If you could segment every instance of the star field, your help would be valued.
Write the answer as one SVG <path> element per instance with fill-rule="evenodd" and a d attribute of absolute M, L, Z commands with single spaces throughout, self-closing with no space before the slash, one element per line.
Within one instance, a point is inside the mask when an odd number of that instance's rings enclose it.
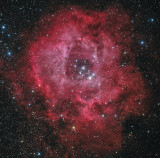
<path fill-rule="evenodd" d="M 29 157 L 81 157 L 92 158 L 96 157 L 127 158 L 160 158 L 160 152 L 159 150 L 160 146 L 160 80 L 160 51 L 159 47 L 160 43 L 160 21 L 159 17 L 160 1 L 156 0 L 150 1 L 122 0 L 108 1 L 102 0 L 76 1 L 61 1 L 41 0 L 37 1 L 3 0 L 0 6 L 0 92 L 0 157 L 4 158 Z M 101 62 L 94 52 L 95 45 L 87 39 L 90 35 L 76 41 L 81 42 L 80 46 L 88 42 L 83 51 L 85 55 L 77 54 L 80 52 L 78 48 L 68 44 L 61 47 L 55 42 L 56 48 L 49 43 L 51 36 L 65 40 L 65 28 L 59 32 L 58 24 L 65 24 L 67 29 L 67 24 L 72 24 L 72 29 L 66 32 L 73 36 L 80 37 L 76 31 L 81 29 L 80 25 L 83 26 L 83 22 L 79 23 L 70 22 L 67 17 L 70 13 L 63 14 L 63 9 L 69 6 L 72 13 L 75 5 L 86 10 L 91 10 L 101 15 L 105 11 L 111 6 L 117 7 L 121 7 L 129 17 L 129 21 L 132 25 L 130 33 L 123 34 L 122 42 L 130 43 L 128 36 L 132 38 L 131 56 L 127 44 L 122 51 L 120 59 L 114 51 L 119 49 L 109 41 L 107 47 L 112 51 L 113 55 L 104 56 Z M 104 77 L 115 76 L 109 71 L 118 63 L 119 65 L 118 69 L 114 69 L 115 74 L 128 79 L 120 88 L 121 95 L 121 99 L 111 94 L 115 85 L 109 80 L 107 86 L 100 83 Z M 53 59 L 52 53 L 44 49 L 46 45 L 55 52 L 58 50 L 63 50 L 65 46 L 73 55 L 68 54 L 63 51 L 63 55 L 56 54 Z M 130 102 L 129 92 L 126 88 L 130 88 L 135 90 L 137 88 L 140 94 L 132 96 L 136 103 Z M 135 68 L 132 68 L 136 73 L 129 78 L 124 73 L 130 71 L 129 66 L 133 61 Z M 115 105 L 125 104 L 134 105 L 128 112 L 125 108 L 114 108 Z M 111 65 L 108 72 L 102 71 L 99 65 L 103 65 L 103 61 Z M 131 80 L 137 78 L 137 87 L 132 87 Z M 72 19 L 77 19 L 81 16 L 86 17 L 88 13 L 78 14 Z M 53 26 L 58 28 L 55 33 L 47 30 Z M 108 154 L 102 150 L 102 146 L 106 149 L 113 152 Z M 63 22 L 54 19 L 57 15 L 58 18 L 62 16 Z M 102 100 L 105 90 L 106 86 L 108 94 Z M 56 25 L 48 23 L 52 17 Z M 60 59 L 65 56 L 67 60 L 60 63 Z M 98 36 L 90 25 L 94 37 Z M 45 40 L 40 38 L 38 34 L 44 34 Z M 110 144 L 105 143 L 105 135 L 108 135 L 107 139 Z M 66 66 L 66 73 L 62 67 L 65 62 Z M 46 41 L 48 42 L 41 49 L 40 46 Z M 87 143 L 86 147 L 83 143 L 77 145 L 81 141 Z M 84 93 L 84 87 L 87 87 L 87 93 Z M 86 55 L 91 50 L 92 56 Z M 92 107 L 90 110 L 84 106 L 85 105 Z M 102 101 L 104 106 L 98 107 Z M 95 146 L 91 143 L 93 141 L 97 142 Z M 128 93 L 122 93 L 125 88 Z M 67 79 L 63 79 L 64 72 Z M 147 106 L 144 106 L 146 98 Z M 86 18 L 85 22 L 91 20 Z M 98 39 L 100 43 L 105 42 Z M 49 85 L 51 90 L 46 88 Z M 95 97 L 98 101 L 95 104 Z M 105 108 L 108 104 L 111 107 Z M 111 14 L 106 14 L 107 18 Z M 105 22 L 100 22 L 102 26 Z M 42 32 L 38 31 L 41 27 Z M 60 64 L 57 67 L 55 63 Z M 92 93 L 95 88 L 96 92 Z M 113 25 L 113 21 L 109 19 Z M 45 62 L 41 65 L 41 61 Z M 101 152 L 93 152 L 97 150 Z M 81 104 L 77 103 L 79 100 Z M 61 25 L 60 28 L 65 26 Z M 66 97 L 69 96 L 70 100 Z"/>

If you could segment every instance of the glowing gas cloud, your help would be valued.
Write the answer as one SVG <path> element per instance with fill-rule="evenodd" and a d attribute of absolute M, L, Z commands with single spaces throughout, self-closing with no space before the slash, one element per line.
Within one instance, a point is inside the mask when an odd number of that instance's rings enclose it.
<path fill-rule="evenodd" d="M 145 87 L 145 83 L 140 72 L 135 65 L 135 61 L 133 52 L 132 37 L 133 34 L 129 16 L 120 8 L 111 7 L 105 11 L 99 11 L 85 10 L 77 7 L 73 7 L 68 9 L 62 9 L 51 15 L 44 16 L 37 24 L 33 34 L 34 40 L 28 42 L 26 54 L 20 61 L 25 63 L 15 74 L 15 76 L 20 76 L 23 70 L 23 77 L 17 77 L 21 81 L 26 81 L 21 86 L 16 82 L 14 77 L 10 77 L 15 88 L 14 93 L 20 105 L 26 105 L 36 99 L 28 92 L 34 90 L 38 92 L 45 101 L 45 107 L 44 111 L 39 112 L 39 107 L 36 108 L 37 116 L 43 115 L 48 119 L 48 123 L 56 129 L 60 141 L 64 146 L 67 152 L 72 154 L 76 152 L 83 151 L 98 154 L 106 154 L 121 149 L 121 145 L 123 140 L 122 133 L 122 122 L 131 115 L 140 115 L 146 112 L 146 106 L 145 101 L 148 92 Z M 26 111 L 32 111 L 32 107 L 26 107 Z"/>

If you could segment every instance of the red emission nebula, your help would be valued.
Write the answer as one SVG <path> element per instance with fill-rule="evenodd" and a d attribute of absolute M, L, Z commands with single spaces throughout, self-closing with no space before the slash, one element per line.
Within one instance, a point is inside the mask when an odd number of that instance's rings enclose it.
<path fill-rule="evenodd" d="M 132 115 L 138 116 L 144 114 L 147 108 L 145 101 L 148 95 L 145 82 L 141 74 L 135 64 L 135 60 L 133 52 L 132 29 L 129 16 L 121 8 L 111 7 L 104 11 L 99 11 L 85 10 L 77 7 L 73 7 L 69 9 L 61 9 L 51 15 L 43 16 L 37 24 L 30 38 L 31 40 L 26 42 L 26 52 L 20 63 L 28 63 L 20 65 L 21 69 L 14 73 L 7 75 L 13 86 L 13 92 L 20 106 L 24 106 L 28 112 L 28 117 L 32 112 L 32 106 L 28 108 L 27 104 L 32 103 L 33 97 L 30 93 L 34 90 L 38 92 L 45 101 L 46 110 L 40 111 L 38 105 L 36 111 L 37 117 L 42 116 L 48 120 L 49 125 L 55 128 L 60 141 L 65 147 L 67 152 L 89 151 L 96 154 L 107 154 L 121 149 L 123 140 L 122 133 L 122 124 L 125 119 Z M 17 80 L 24 83 L 19 84 Z"/>

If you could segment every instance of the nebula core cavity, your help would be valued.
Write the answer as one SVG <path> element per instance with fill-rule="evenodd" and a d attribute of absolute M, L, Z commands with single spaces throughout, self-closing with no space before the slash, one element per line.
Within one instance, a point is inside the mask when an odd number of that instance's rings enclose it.
<path fill-rule="evenodd" d="M 44 16 L 37 25 L 34 32 L 35 40 L 30 42 L 31 43 L 27 51 L 31 66 L 31 71 L 27 74 L 33 77 L 36 82 L 30 82 L 30 87 L 34 88 L 38 87 L 39 91 L 48 102 L 46 104 L 47 110 L 43 112 L 47 117 L 51 126 L 55 127 L 59 136 L 61 142 L 65 147 L 67 152 L 82 150 L 94 153 L 108 153 L 121 149 L 122 140 L 122 122 L 131 115 L 140 115 L 146 112 L 146 108 L 145 99 L 147 95 L 147 91 L 141 74 L 135 66 L 135 60 L 131 48 L 133 49 L 132 40 L 132 27 L 129 16 L 121 9 L 111 7 L 107 10 L 102 12 L 82 9 L 73 6 L 72 9 L 63 9 L 58 11 L 52 15 Z"/>

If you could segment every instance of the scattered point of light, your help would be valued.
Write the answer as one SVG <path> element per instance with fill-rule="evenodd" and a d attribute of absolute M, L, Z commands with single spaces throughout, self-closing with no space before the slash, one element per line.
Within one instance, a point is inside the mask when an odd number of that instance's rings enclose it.
<path fill-rule="evenodd" d="M 140 40 L 140 44 L 143 45 L 144 43 L 143 39 L 141 42 Z"/>
<path fill-rule="evenodd" d="M 6 36 L 10 37 L 12 35 L 9 34 Z"/>
<path fill-rule="evenodd" d="M 125 52 L 124 50 L 124 54 L 127 54 L 126 50 Z"/>
<path fill-rule="evenodd" d="M 88 79 L 91 80 L 92 80 L 92 76 L 89 76 Z"/>
<path fill-rule="evenodd" d="M 86 64 L 86 59 L 84 61 Z"/>
<path fill-rule="evenodd" d="M 42 154 L 39 152 L 37 152 L 37 156 L 40 156 Z"/>
<path fill-rule="evenodd" d="M 74 125 L 72 128 L 75 132 L 76 128 Z"/>
<path fill-rule="evenodd" d="M 95 73 L 90 74 L 94 77 L 95 75 Z"/>
<path fill-rule="evenodd" d="M 81 69 L 84 70 L 87 68 L 84 66 L 82 66 Z"/>
<path fill-rule="evenodd" d="M 8 56 L 11 56 L 13 54 L 11 53 L 13 52 L 9 51 L 7 52 Z"/>
<path fill-rule="evenodd" d="M 63 117 L 62 113 L 60 116 Z"/>
<path fill-rule="evenodd" d="M 105 115 L 104 114 L 100 115 L 102 116 L 103 119 Z"/>
<path fill-rule="evenodd" d="M 31 106 L 30 102 L 28 105 L 29 106 Z"/>
<path fill-rule="evenodd" d="M 4 30 L 6 29 L 6 26 L 4 25 L 3 24 L 1 28 Z"/>
<path fill-rule="evenodd" d="M 49 103 L 51 101 L 47 100 L 45 101 Z"/>
<path fill-rule="evenodd" d="M 25 141 L 21 140 L 21 144 L 22 143 Z"/>
<path fill-rule="evenodd" d="M 154 18 L 150 18 L 150 22 L 154 22 Z"/>

